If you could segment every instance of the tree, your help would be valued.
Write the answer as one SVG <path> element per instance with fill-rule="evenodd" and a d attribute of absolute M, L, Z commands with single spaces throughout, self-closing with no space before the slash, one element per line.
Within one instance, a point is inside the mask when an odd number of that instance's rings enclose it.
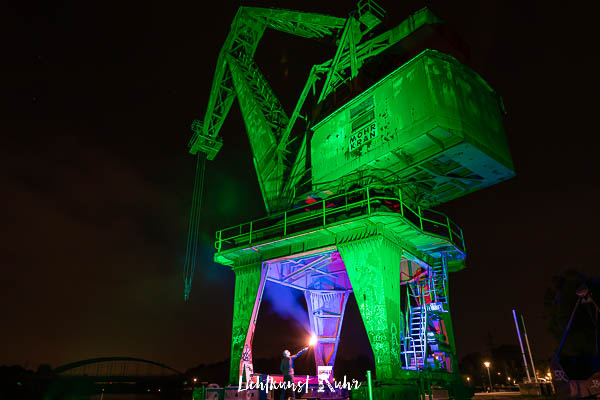
<path fill-rule="evenodd" d="M 546 291 L 544 302 L 545 311 L 544 316 L 548 324 L 548 329 L 557 341 L 557 348 L 564 334 L 578 298 L 577 290 L 583 287 L 588 288 L 594 301 L 599 305 L 600 289 L 600 278 L 591 278 L 570 268 L 561 275 L 553 277 L 553 286 Z M 580 355 L 597 353 L 598 347 L 597 326 L 598 322 L 593 305 L 588 303 L 580 305 L 573 316 L 573 320 L 564 345 L 561 354 L 566 355 Z"/>

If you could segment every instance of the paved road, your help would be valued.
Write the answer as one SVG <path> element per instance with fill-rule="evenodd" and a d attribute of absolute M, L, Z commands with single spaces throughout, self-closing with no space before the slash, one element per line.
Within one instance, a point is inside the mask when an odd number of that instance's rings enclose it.
<path fill-rule="evenodd" d="M 513 400 L 518 397 L 518 398 L 523 400 L 530 399 L 551 399 L 552 397 L 525 396 L 521 396 L 519 391 L 511 391 L 509 392 L 503 392 L 481 393 L 476 393 L 472 400 Z"/>

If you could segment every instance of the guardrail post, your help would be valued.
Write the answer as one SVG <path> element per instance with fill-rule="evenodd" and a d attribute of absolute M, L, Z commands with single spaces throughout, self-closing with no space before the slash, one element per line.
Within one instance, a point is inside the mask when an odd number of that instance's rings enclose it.
<path fill-rule="evenodd" d="M 446 217 L 448 230 L 449 232 L 449 238 L 451 242 L 453 242 L 452 235 L 452 230 L 450 225 L 450 221 L 448 217 Z"/>
<path fill-rule="evenodd" d="M 372 390 L 372 386 L 371 371 L 369 370 L 367 370 L 367 374 L 366 372 L 367 378 L 368 394 L 368 398 L 369 400 L 373 400 Z"/>
<path fill-rule="evenodd" d="M 420 228 L 422 232 L 423 230 L 423 225 L 421 209 L 420 205 L 417 206 L 418 210 L 418 214 L 420 222 Z"/>
<path fill-rule="evenodd" d="M 220 230 L 216 232 L 216 240 L 215 247 L 218 253 L 221 249 L 221 235 L 222 231 Z"/>
<path fill-rule="evenodd" d="M 251 245 L 252 241 L 253 222 L 252 220 L 250 223 L 249 240 L 249 245 Z"/>
<path fill-rule="evenodd" d="M 399 188 L 398 192 L 399 194 L 400 205 L 400 209 L 402 217 L 404 217 L 403 206 L 402 192 Z"/>

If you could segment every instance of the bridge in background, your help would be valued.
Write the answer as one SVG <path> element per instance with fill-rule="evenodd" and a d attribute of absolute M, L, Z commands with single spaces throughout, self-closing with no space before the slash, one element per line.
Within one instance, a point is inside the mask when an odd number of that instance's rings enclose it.
<path fill-rule="evenodd" d="M 135 395 L 136 400 L 142 393 L 145 399 L 154 399 L 171 398 L 175 396 L 181 397 L 188 384 L 186 375 L 176 369 L 158 362 L 130 357 L 102 357 L 82 360 L 60 366 L 54 369 L 45 382 L 47 388 L 44 400 L 51 400 L 65 398 L 87 400 L 97 399 L 108 400 L 115 398 L 123 399 L 130 395 Z"/>

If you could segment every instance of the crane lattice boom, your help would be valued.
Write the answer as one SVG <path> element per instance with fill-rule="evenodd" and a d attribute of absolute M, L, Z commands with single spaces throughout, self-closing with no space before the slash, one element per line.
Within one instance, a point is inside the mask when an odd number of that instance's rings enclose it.
<path fill-rule="evenodd" d="M 364 35 L 380 22 L 384 11 L 371 1 L 360 1 L 358 12 L 345 19 L 321 14 L 275 9 L 241 7 L 235 17 L 229 34 L 220 52 L 205 116 L 202 123 L 196 121 L 192 128 L 194 135 L 190 143 L 190 153 L 195 154 L 199 151 L 206 153 L 209 160 L 217 154 L 222 144 L 218 136 L 220 129 L 236 96 L 240 104 L 252 150 L 254 163 L 266 209 L 269 214 L 287 208 L 293 200 L 295 189 L 306 172 L 306 137 L 301 139 L 298 152 L 290 156 L 288 147 L 294 138 L 290 136 L 311 88 L 316 93 L 315 83 L 322 77 L 326 78 L 320 95 L 319 102 L 344 82 L 357 75 L 362 61 L 371 56 L 370 51 L 381 51 L 392 42 L 388 36 L 384 38 L 358 46 Z M 287 116 L 282 106 L 253 60 L 257 46 L 267 28 L 314 40 L 335 36 L 340 38 L 334 59 L 312 68 L 305 87 L 291 116 Z M 350 74 L 344 72 L 349 68 Z"/>

